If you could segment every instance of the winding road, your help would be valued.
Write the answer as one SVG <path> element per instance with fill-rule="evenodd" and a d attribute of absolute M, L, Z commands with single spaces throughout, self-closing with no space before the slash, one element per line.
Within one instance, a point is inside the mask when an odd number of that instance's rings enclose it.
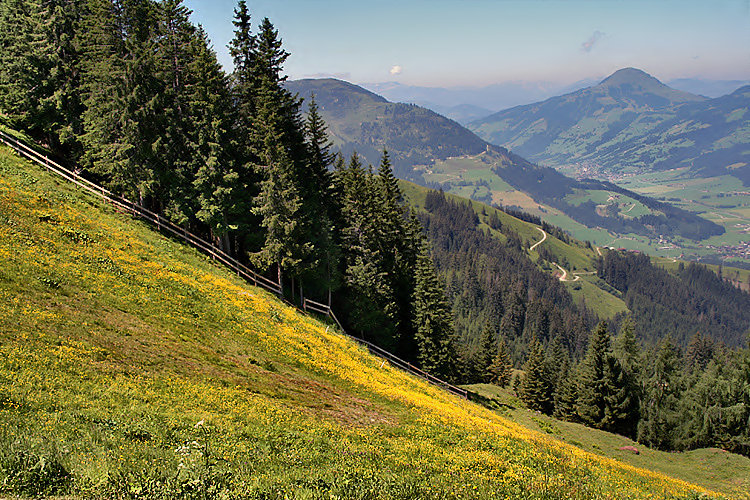
<path fill-rule="evenodd" d="M 571 281 L 572 282 L 578 281 L 580 278 L 580 276 L 575 275 L 574 279 L 571 280 L 567 279 L 567 271 L 558 264 L 554 262 L 552 263 L 563 273 L 562 276 L 560 276 L 559 280 L 563 282 Z"/>
<path fill-rule="evenodd" d="M 529 247 L 529 251 L 533 251 L 537 246 L 544 242 L 547 238 L 547 233 L 541 228 L 537 227 L 536 229 L 542 232 L 543 236 L 541 240 L 538 242 Z"/>

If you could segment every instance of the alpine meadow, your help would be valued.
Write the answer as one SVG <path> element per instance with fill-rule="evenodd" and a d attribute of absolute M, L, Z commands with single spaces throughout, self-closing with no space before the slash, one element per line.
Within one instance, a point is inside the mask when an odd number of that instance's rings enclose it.
<path fill-rule="evenodd" d="M 707 98 L 669 88 L 637 69 L 622 69 L 601 84 L 538 103 L 495 111 L 491 102 L 395 103 L 345 80 L 365 80 L 365 69 L 397 46 L 426 63 L 435 60 L 428 24 L 477 11 L 474 3 L 340 5 L 329 15 L 300 0 L 203 4 L 188 0 L 0 0 L 0 497 L 80 499 L 647 499 L 750 498 L 750 265 L 742 251 L 748 229 L 714 205 L 731 201 L 732 217 L 744 217 L 744 192 L 707 191 L 705 211 L 682 199 L 654 198 L 653 175 L 706 187 L 717 176 L 743 184 L 748 145 L 746 87 L 726 97 Z M 343 48 L 354 24 L 366 21 L 406 16 L 425 40 L 405 45 L 382 34 L 378 49 L 363 54 L 371 27 Z M 424 95 L 491 95 L 475 86 L 438 89 L 418 87 Z M 565 177 L 580 162 L 624 178 Z M 514 1 L 482 6 L 491 15 L 530 8 Z M 675 255 L 649 249 L 688 243 L 701 252 Z M 592 134 L 579 126 L 600 119 L 618 130 Z M 610 39 L 599 31 L 578 50 L 585 55 Z M 429 109 L 463 110 L 468 128 Z M 413 78 L 405 68 L 393 62 L 390 79 Z M 602 242 L 648 241 L 641 251 Z M 332 57 L 352 73 L 328 74 Z M 460 40 L 463 24 L 448 38 Z"/>

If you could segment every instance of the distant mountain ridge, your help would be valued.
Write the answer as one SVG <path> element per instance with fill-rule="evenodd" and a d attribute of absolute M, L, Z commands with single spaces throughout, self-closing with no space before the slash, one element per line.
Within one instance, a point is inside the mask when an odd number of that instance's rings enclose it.
<path fill-rule="evenodd" d="M 458 123 L 423 107 L 411 104 L 393 103 L 380 96 L 354 84 L 334 79 L 305 79 L 286 82 L 286 87 L 291 91 L 297 93 L 308 102 L 313 94 L 327 125 L 334 145 L 347 155 L 355 151 L 372 164 L 377 164 L 384 148 L 388 148 L 397 174 L 408 179 L 418 179 L 418 175 L 410 168 L 414 165 L 429 163 L 435 159 L 443 159 L 454 156 L 475 155 L 491 149 L 498 150 L 503 149 L 491 145 Z"/>
<path fill-rule="evenodd" d="M 437 182 L 449 190 L 456 183 L 469 183 L 489 189 L 489 182 L 504 182 L 508 189 L 524 193 L 537 202 L 559 210 L 588 227 L 603 227 L 619 233 L 632 233 L 648 236 L 663 234 L 678 234 L 695 240 L 724 232 L 723 228 L 688 212 L 600 181 L 576 181 L 550 168 L 536 165 L 502 147 L 491 145 L 454 121 L 415 105 L 389 102 L 380 96 L 355 85 L 335 79 L 308 79 L 286 82 L 287 88 L 306 100 L 314 95 L 335 147 L 347 156 L 355 151 L 373 165 L 378 165 L 383 149 L 388 149 L 398 177 L 427 185 L 424 175 L 431 175 L 435 164 L 442 161 L 468 162 L 461 169 L 483 170 L 474 180 L 460 179 L 462 172 L 453 172 L 447 181 Z M 620 215 L 614 206 L 608 214 L 601 202 L 595 202 L 585 197 L 594 192 L 601 194 L 617 191 L 635 204 L 643 204 L 646 212 L 636 217 Z M 703 99 L 666 88 L 660 89 L 657 82 L 646 80 L 639 84 L 655 88 L 649 107 L 665 101 Z M 625 73 L 606 85 L 637 85 L 631 82 L 634 75 Z M 486 200 L 481 196 L 473 195 L 474 199 Z"/>
<path fill-rule="evenodd" d="M 616 72 L 598 85 L 536 103 L 508 109 L 471 123 L 467 126 L 489 142 L 506 147 L 531 160 L 551 166 L 592 163 L 609 173 L 654 171 L 686 167 L 703 176 L 732 174 L 749 184 L 750 142 L 749 87 L 743 87 L 726 96 L 712 99 L 671 88 L 641 70 L 626 68 Z"/>

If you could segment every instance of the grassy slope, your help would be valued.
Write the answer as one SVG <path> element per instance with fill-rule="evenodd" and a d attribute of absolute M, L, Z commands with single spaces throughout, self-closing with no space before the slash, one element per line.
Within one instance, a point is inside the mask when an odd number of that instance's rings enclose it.
<path fill-rule="evenodd" d="M 569 262 L 568 273 L 583 273 L 578 281 L 565 282 L 578 304 L 584 303 L 602 318 L 609 318 L 620 312 L 628 311 L 624 301 L 609 287 L 604 284 L 593 274 L 595 270 L 594 261 L 597 255 L 595 250 L 587 248 L 584 244 L 572 239 L 570 244 L 564 242 L 549 234 L 547 238 L 538 248 L 545 247 L 561 262 Z M 473 200 L 467 200 L 449 193 L 446 195 L 462 202 L 470 202 L 483 223 L 481 227 L 503 241 L 505 238 L 501 232 L 492 229 L 485 224 L 491 213 L 496 212 L 503 226 L 515 231 L 525 242 L 526 248 L 541 240 L 541 234 L 535 225 L 525 222 L 494 208 Z M 402 180 L 401 185 L 405 196 L 414 207 L 423 207 L 428 189 Z M 538 259 L 538 252 L 532 250 L 529 254 L 531 259 Z M 543 268 L 551 273 L 560 273 L 556 267 Z"/>
<path fill-rule="evenodd" d="M 492 403 L 497 403 L 498 412 L 505 417 L 526 427 L 548 433 L 556 438 L 594 453 L 639 467 L 645 467 L 673 476 L 693 481 L 736 498 L 750 498 L 750 458 L 713 448 L 699 449 L 681 453 L 663 452 L 650 449 L 622 436 L 586 427 L 579 424 L 562 421 L 525 409 L 510 390 L 487 384 L 478 384 L 467 387 L 489 399 Z M 619 449 L 624 446 L 634 446 L 640 451 L 638 455 Z"/>
<path fill-rule="evenodd" d="M 473 404 L 459 400 L 381 363 L 351 342 L 258 289 L 249 286 L 205 258 L 57 181 L 0 148 L 0 467 L 0 487 L 33 492 L 52 484 L 67 484 L 74 494 L 152 498 L 160 495 L 187 496 L 213 487 L 250 497 L 417 498 L 545 497 L 552 498 L 683 496 L 701 490 L 685 482 L 601 458 L 521 426 Z M 61 464 L 73 474 L 68 484 L 61 470 L 38 464 Z"/>

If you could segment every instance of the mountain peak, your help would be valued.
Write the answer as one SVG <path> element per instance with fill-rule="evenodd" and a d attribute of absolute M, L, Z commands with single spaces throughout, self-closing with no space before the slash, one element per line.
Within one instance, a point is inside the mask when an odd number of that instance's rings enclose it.
<path fill-rule="evenodd" d="M 641 96 L 642 103 L 652 107 L 661 107 L 684 102 L 701 101 L 707 99 L 704 97 L 673 89 L 647 73 L 639 69 L 628 67 L 617 71 L 605 79 L 597 86 L 592 88 L 603 90 L 608 93 L 614 91 L 618 94 L 625 94 L 632 97 L 637 95 Z"/>
<path fill-rule="evenodd" d="M 643 87 L 650 87 L 656 85 L 662 87 L 667 87 L 662 82 L 645 72 L 636 68 L 628 67 L 617 71 L 602 81 L 601 85 L 613 86 L 628 85 L 635 85 Z"/>

